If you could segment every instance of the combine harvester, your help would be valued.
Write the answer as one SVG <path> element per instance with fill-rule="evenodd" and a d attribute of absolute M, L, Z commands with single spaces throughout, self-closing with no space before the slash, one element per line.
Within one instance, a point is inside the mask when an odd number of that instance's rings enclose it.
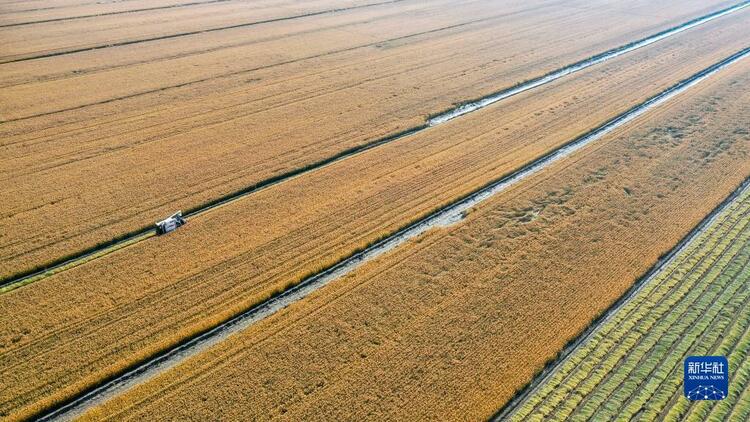
<path fill-rule="evenodd" d="M 182 211 L 177 211 L 177 212 L 165 219 L 156 223 L 156 231 L 157 235 L 162 235 L 171 232 L 175 230 L 186 223 L 186 220 L 182 216 Z"/>

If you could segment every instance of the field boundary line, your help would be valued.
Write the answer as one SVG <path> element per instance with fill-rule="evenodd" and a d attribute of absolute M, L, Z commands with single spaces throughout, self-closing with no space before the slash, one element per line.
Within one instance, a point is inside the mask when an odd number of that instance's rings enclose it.
<path fill-rule="evenodd" d="M 511 399 L 508 403 L 498 410 L 489 420 L 494 421 L 501 421 L 508 420 L 513 414 L 537 388 L 549 381 L 569 359 L 577 348 L 588 341 L 618 312 L 628 303 L 664 269 L 672 263 L 688 245 L 709 229 L 722 212 L 746 191 L 750 190 L 750 177 L 747 177 L 735 190 L 720 203 L 666 254 L 659 258 L 655 264 L 643 275 L 616 301 L 579 335 L 568 343 L 560 352 L 556 358 L 552 361 Z"/>
<path fill-rule="evenodd" d="M 125 46 L 134 44 L 157 41 L 201 34 L 265 24 L 342 12 L 362 8 L 373 7 L 406 1 L 409 0 L 388 0 L 383 2 L 347 7 L 330 9 L 290 16 L 273 18 L 219 27 L 184 32 L 134 40 L 130 40 L 92 46 L 69 50 L 45 53 L 24 57 L 0 61 L 0 65 L 27 61 L 47 58 L 115 47 Z M 712 19 L 748 6 L 750 1 L 743 1 L 735 5 L 688 21 L 685 25 L 707 18 Z"/>
<path fill-rule="evenodd" d="M 59 405 L 41 412 L 38 420 L 66 420 L 79 415 L 87 409 L 129 389 L 176 365 L 257 322 L 298 301 L 331 282 L 356 270 L 359 266 L 380 256 L 436 227 L 444 227 L 460 221 L 468 210 L 498 193 L 572 154 L 674 97 L 726 67 L 750 55 L 749 46 L 661 92 L 558 148 L 511 173 L 505 175 L 435 211 L 342 260 L 328 268 L 310 276 L 290 287 L 203 332 L 199 332 L 176 345 L 131 366 L 93 386 Z M 750 177 L 742 184 L 743 189 L 750 185 Z M 728 197 L 722 204 L 731 202 Z M 678 245 L 686 243 L 684 238 Z M 735 193 L 743 191 L 739 188 Z"/>
<path fill-rule="evenodd" d="M 746 0 L 734 6 L 711 13 L 642 39 L 606 51 L 550 72 L 544 75 L 495 92 L 480 99 L 462 103 L 444 112 L 433 115 L 424 123 L 339 152 L 323 159 L 278 175 L 262 180 L 244 188 L 185 210 L 185 218 L 191 218 L 259 191 L 344 160 L 386 144 L 424 131 L 453 119 L 484 108 L 508 98 L 553 82 L 564 77 L 654 43 L 714 19 L 743 9 L 750 6 L 750 0 Z M 155 235 L 155 229 L 150 225 L 126 233 L 84 249 L 73 252 L 30 269 L 0 279 L 0 294 L 74 267 Z"/>
<path fill-rule="evenodd" d="M 189 86 L 237 76 L 278 67 L 336 55 L 376 46 L 381 44 L 404 40 L 456 29 L 526 12 L 526 11 L 499 14 L 489 17 L 484 17 L 451 25 L 380 40 L 346 47 L 282 61 L 205 77 L 186 81 L 175 84 L 132 93 L 122 96 L 105 99 L 60 109 L 7 119 L 0 123 L 8 123 L 22 121 L 82 109 L 88 107 L 111 103 Z M 189 52 L 185 55 L 169 56 L 165 59 L 160 58 L 153 61 L 139 62 L 115 66 L 113 69 L 148 63 L 176 58 L 182 58 L 225 49 L 224 46 L 196 52 Z M 254 43 L 242 44 L 233 45 L 226 48 L 243 47 Z"/>

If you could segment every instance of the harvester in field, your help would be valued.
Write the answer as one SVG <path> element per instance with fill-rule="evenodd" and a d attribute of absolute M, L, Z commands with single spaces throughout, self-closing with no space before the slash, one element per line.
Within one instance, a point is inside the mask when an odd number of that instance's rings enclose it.
<path fill-rule="evenodd" d="M 186 223 L 186 220 L 182 217 L 182 213 L 183 212 L 179 211 L 165 219 L 156 223 L 156 232 L 159 236 L 170 232 L 175 230 Z"/>

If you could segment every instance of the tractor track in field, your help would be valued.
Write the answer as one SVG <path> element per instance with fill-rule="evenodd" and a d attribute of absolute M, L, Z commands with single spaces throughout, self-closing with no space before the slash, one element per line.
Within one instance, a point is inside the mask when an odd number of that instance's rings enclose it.
<path fill-rule="evenodd" d="M 749 0 L 724 9 L 719 10 L 633 42 L 614 48 L 552 71 L 543 75 L 493 93 L 479 99 L 464 102 L 449 110 L 432 115 L 425 123 L 345 150 L 324 159 L 261 181 L 247 187 L 187 210 L 184 215 L 188 219 L 251 194 L 341 161 L 369 150 L 415 134 L 522 93 L 548 84 L 572 74 L 654 43 L 725 15 L 747 8 L 750 4 Z M 22 272 L 0 280 L 0 295 L 4 292 L 76 266 L 155 235 L 155 229 L 148 225 L 85 249 L 77 251 L 27 271 Z"/>
<path fill-rule="evenodd" d="M 307 278 L 300 283 L 208 330 L 187 339 L 181 343 L 127 369 L 39 416 L 39 420 L 67 420 L 79 415 L 91 407 L 101 403 L 147 380 L 220 342 L 229 336 L 304 298 L 314 291 L 358 268 L 362 264 L 370 261 L 419 236 L 433 228 L 447 226 L 461 220 L 469 209 L 592 143 L 709 77 L 724 68 L 750 55 L 750 47 L 747 47 L 663 91 L 647 100 L 612 118 L 596 128 L 513 172 L 498 179 L 392 234 L 361 251 L 355 253 L 329 268 Z M 652 277 L 659 269 L 673 260 L 677 253 L 708 225 L 726 205 L 750 185 L 750 177 L 738 189 L 718 206 L 713 211 L 650 270 L 645 279 Z M 638 289 L 630 289 L 634 292 L 625 296 L 631 297 Z"/>
<path fill-rule="evenodd" d="M 272 23 L 299 19 L 343 12 L 353 10 L 402 2 L 407 0 L 389 0 L 381 2 L 347 7 L 330 9 L 287 16 L 266 19 L 224 26 L 183 32 L 138 39 L 134 39 L 103 44 L 62 51 L 55 51 L 0 61 L 0 65 L 21 62 L 98 50 L 114 47 L 118 47 L 190 36 L 248 27 Z"/>
<path fill-rule="evenodd" d="M 525 91 L 532 89 L 594 65 L 656 42 L 731 13 L 739 11 L 750 6 L 750 0 L 746 0 L 733 6 L 710 13 L 624 45 L 608 50 L 516 85 L 479 98 L 461 102 L 455 107 L 429 117 L 428 125 L 435 125 L 489 105 Z M 10 123 L 77 110 L 92 106 L 106 104 L 193 85 L 286 65 L 374 46 L 384 43 L 403 40 L 483 22 L 520 13 L 527 13 L 529 9 L 517 12 L 507 13 L 486 17 L 448 26 L 397 37 L 354 46 L 272 64 L 245 69 L 184 82 L 178 84 L 151 89 L 122 96 L 76 106 L 8 119 L 0 123 Z M 17 61 L 32 60 L 32 57 L 4 62 L 0 61 L 0 65 Z M 74 52 L 100 49 L 100 47 L 93 47 Z M 206 51 L 212 51 L 225 48 L 222 47 Z M 117 46 L 116 43 L 104 47 Z"/>
<path fill-rule="evenodd" d="M 32 21 L 4 24 L 0 25 L 0 28 L 5 28 L 23 26 L 37 24 L 49 23 L 74 20 L 108 16 L 134 13 L 179 8 L 229 2 L 234 0 L 209 0 L 201 2 L 200 1 L 155 7 L 126 10 L 120 11 L 106 12 L 84 15 L 64 17 L 47 19 Z"/>
<path fill-rule="evenodd" d="M 515 412 L 536 389 L 551 379 L 562 367 L 578 347 L 592 338 L 599 330 L 608 321 L 621 309 L 634 299 L 641 290 L 651 282 L 658 273 L 676 260 L 682 251 L 708 229 L 717 218 L 722 211 L 747 190 L 750 190 L 750 177 L 747 177 L 740 186 L 736 189 L 716 207 L 674 247 L 665 255 L 621 297 L 607 309 L 597 321 L 591 325 L 561 351 L 557 358 L 541 372 L 490 419 L 494 421 L 507 420 Z"/>
<path fill-rule="evenodd" d="M 167 90 L 200 83 L 234 76 L 274 67 L 348 52 L 363 48 L 374 47 L 380 44 L 409 39 L 503 18 L 536 12 L 567 0 L 557 0 L 559 2 L 487 16 L 451 25 L 380 40 L 329 51 L 322 53 L 290 60 L 265 65 L 254 68 L 248 68 L 230 72 L 217 74 L 210 77 L 187 81 L 179 84 L 163 86 L 158 90 Z M 145 64 L 151 64 L 200 55 L 240 47 L 245 47 L 263 42 L 285 39 L 294 36 L 312 34 L 322 30 L 334 30 L 347 28 L 364 22 L 360 20 L 315 28 L 307 29 L 295 32 L 288 35 L 280 35 L 265 37 L 258 40 L 241 41 L 232 43 L 226 43 L 209 47 L 183 51 L 142 60 L 136 59 L 111 65 L 79 69 L 75 76 L 104 72 L 127 67 Z M 8 87 L 65 79 L 70 77 L 70 74 L 38 76 L 33 79 L 7 83 L 0 83 L 0 89 Z M 392 18 L 393 13 L 365 20 L 366 23 L 371 24 Z M 40 115 L 29 115 L 20 119 L 34 118 Z M 116 97 L 112 100 L 126 99 L 130 97 Z M 145 95 L 149 92 L 144 91 L 134 95 Z M 61 109 L 53 112 L 64 112 L 68 109 Z M 92 103 L 86 105 L 96 105 L 99 103 Z"/>

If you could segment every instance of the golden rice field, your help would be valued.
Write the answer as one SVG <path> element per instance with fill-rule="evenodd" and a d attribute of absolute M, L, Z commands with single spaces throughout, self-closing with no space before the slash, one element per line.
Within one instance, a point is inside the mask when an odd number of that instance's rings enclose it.
<path fill-rule="evenodd" d="M 369 151 L 316 172 L 270 188 L 211 212 L 184 230 L 164 238 L 153 238 L 89 263 L 0 296 L 0 310 L 16 323 L 0 329 L 5 368 L 0 371 L 13 385 L 0 394 L 3 409 L 34 409 L 46 406 L 78 392 L 127 367 L 261 301 L 308 275 L 408 224 L 415 219 L 503 175 L 592 128 L 612 114 L 618 113 L 741 48 L 737 35 L 743 28 L 740 20 L 719 30 L 711 25 L 664 44 L 654 46 L 545 88 L 540 95 L 522 95 L 499 107 L 492 107 L 437 128 Z M 37 377 L 25 376 L 36 367 Z M 573 125 L 568 116 L 581 116 Z M 500 127 L 495 122 L 501 117 L 505 124 Z M 614 90 L 624 95 L 611 96 Z M 586 113 L 597 106 L 598 112 Z"/>
<path fill-rule="evenodd" d="M 731 6 L 740 1 L 476 0 L 258 0 L 0 0 L 0 411 L 0 420 L 25 420 L 40 417 L 275 296 L 505 176 L 526 168 L 601 125 L 748 47 L 749 6 L 433 127 L 426 124 L 430 116 Z M 76 415 L 89 419 L 479 420 L 491 417 L 600 315 L 750 175 L 750 56 L 735 62 L 599 140 L 519 181 L 472 209 L 456 224 L 431 230 L 212 346 L 98 401 L 85 403 Z M 200 210 L 237 192 L 251 192 L 188 218 L 188 225 L 164 236 L 149 235 L 108 247 L 176 211 Z M 12 285 L 7 282 L 73 257 L 73 263 Z M 97 255 L 76 258 L 89 249 Z"/>
<path fill-rule="evenodd" d="M 684 249 L 670 265 L 655 275 L 629 303 L 618 310 L 590 339 L 577 347 L 561 367 L 545 382 L 538 386 L 512 416 L 515 421 L 571 418 L 586 419 L 634 418 L 651 419 L 662 417 L 671 420 L 682 419 L 692 421 L 747 420 L 750 415 L 749 386 L 750 368 L 747 364 L 750 347 L 750 220 L 750 189 L 746 189 L 698 238 Z M 722 355 L 727 357 L 731 379 L 729 394 L 721 403 L 688 401 L 682 394 L 682 361 L 690 354 Z"/>
<path fill-rule="evenodd" d="M 361 1 L 269 2 L 252 3 L 235 1 L 0 28 L 0 133 L 0 202 L 3 206 L 0 230 L 4 235 L 0 250 L 0 278 L 12 277 L 147 226 L 176 209 L 190 209 L 249 186 L 424 122 L 425 117 L 459 102 L 478 97 L 728 5 L 729 1 L 683 0 L 675 11 L 671 4 L 643 2 L 634 6 L 614 5 L 604 0 L 506 1 L 501 8 L 491 0 L 468 1 L 458 9 L 449 0 L 372 2 Z M 6 18 L 7 24 L 64 17 L 64 8 Z M 112 12 L 114 7 L 87 3 L 85 14 Z M 264 24 L 251 23 L 282 18 L 290 19 Z M 608 24 L 619 19 L 623 25 Z"/>
<path fill-rule="evenodd" d="M 226 419 L 351 420 L 478 420 L 488 418 L 571 339 L 586 326 L 750 174 L 750 140 L 745 129 L 750 93 L 734 89 L 750 82 L 750 62 L 745 62 L 675 103 L 664 106 L 630 128 L 619 130 L 570 160 L 551 167 L 475 209 L 458 225 L 431 233 L 377 261 L 338 283 L 334 283 L 176 368 L 88 413 L 87 418 L 121 420 L 207 418 L 219 412 Z"/>

